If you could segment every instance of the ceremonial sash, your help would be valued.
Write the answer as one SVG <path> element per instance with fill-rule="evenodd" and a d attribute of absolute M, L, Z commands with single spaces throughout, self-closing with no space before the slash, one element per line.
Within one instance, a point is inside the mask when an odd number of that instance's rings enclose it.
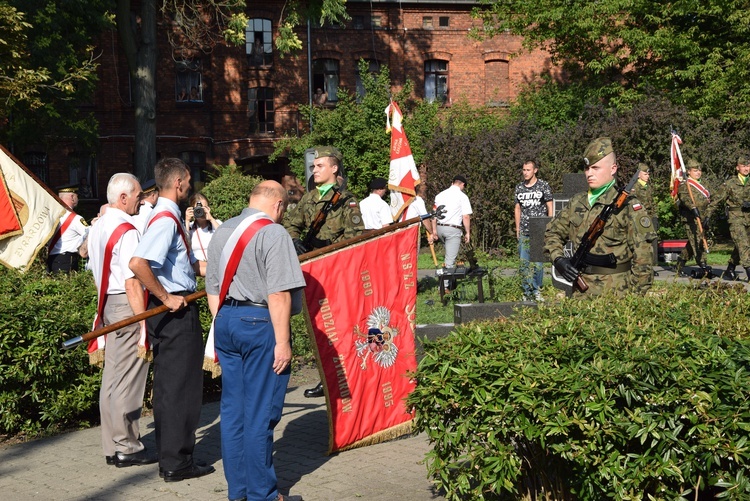
<path fill-rule="evenodd" d="M 219 266 L 219 309 L 226 298 L 230 286 L 235 275 L 245 249 L 249 243 L 259 230 L 274 222 L 263 213 L 258 213 L 245 218 L 233 231 L 222 250 Z M 221 374 L 218 359 L 215 352 L 214 331 L 214 321 L 212 321 L 204 353 L 204 370 L 210 371 L 214 378 Z"/>
<path fill-rule="evenodd" d="M 189 259 L 190 258 L 191 250 L 184 228 L 182 224 L 179 220 L 170 210 L 164 210 L 159 212 L 150 219 L 147 225 L 147 229 L 157 220 L 164 217 L 168 217 L 172 219 L 175 223 L 177 227 L 179 233 L 186 247 L 186 251 Z"/>
<path fill-rule="evenodd" d="M 101 274 L 101 282 L 99 288 L 97 312 L 94 321 L 92 331 L 101 327 L 103 323 L 103 310 L 106 302 L 108 286 L 110 275 L 110 268 L 113 248 L 117 244 L 124 233 L 131 230 L 136 230 L 132 223 L 122 222 L 114 231 L 109 238 L 105 247 L 103 258 Z M 90 363 L 96 365 L 103 361 L 102 352 L 99 350 L 105 350 L 106 340 L 106 335 L 93 339 L 89 342 L 87 350 L 89 354 Z"/>
<path fill-rule="evenodd" d="M 702 194 L 705 198 L 710 199 L 710 192 L 699 182 L 691 178 L 688 178 L 688 185 L 694 188 Z"/>
<path fill-rule="evenodd" d="M 49 250 L 51 254 L 51 252 L 61 237 L 63 233 L 67 230 L 77 216 L 77 214 L 70 212 L 64 221 L 57 230 L 51 239 L 49 245 Z"/>

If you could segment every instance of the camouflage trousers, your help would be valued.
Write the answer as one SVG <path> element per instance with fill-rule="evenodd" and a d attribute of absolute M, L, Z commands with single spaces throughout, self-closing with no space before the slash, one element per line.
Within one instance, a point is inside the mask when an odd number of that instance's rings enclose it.
<path fill-rule="evenodd" d="M 696 262 L 699 265 L 705 265 L 706 261 L 705 248 L 703 242 L 703 234 L 699 229 L 695 220 L 696 219 L 685 219 L 683 221 L 687 236 L 688 243 L 679 256 L 680 260 L 687 261 L 694 257 Z"/>
<path fill-rule="evenodd" d="M 750 267 L 750 227 L 745 223 L 744 218 L 742 220 L 734 222 L 730 222 L 729 228 L 731 237 L 738 252 L 739 262 L 734 264 L 740 264 L 744 267 Z"/>

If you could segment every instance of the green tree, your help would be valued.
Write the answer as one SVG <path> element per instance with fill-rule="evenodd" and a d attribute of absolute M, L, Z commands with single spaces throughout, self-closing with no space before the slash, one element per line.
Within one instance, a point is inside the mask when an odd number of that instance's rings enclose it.
<path fill-rule="evenodd" d="M 96 135 L 96 123 L 91 114 L 81 111 L 79 104 L 91 99 L 96 81 L 96 65 L 91 40 L 113 23 L 107 11 L 111 4 L 110 0 L 76 0 L 63 3 L 52 0 L 11 0 L 0 2 L 0 100 L 5 104 L 0 110 L 0 119 L 4 123 L 0 130 L 0 140 L 21 149 L 29 142 L 43 141 L 48 148 L 61 139 L 75 138 L 85 146 L 92 146 Z"/>
<path fill-rule="evenodd" d="M 663 2 L 606 0 L 592 2 L 585 0 L 482 0 L 483 6 L 475 10 L 475 15 L 484 21 L 483 30 L 475 30 L 475 36 L 490 36 L 507 31 L 523 37 L 525 48 L 544 48 L 549 51 L 554 62 L 562 66 L 568 82 L 576 82 L 589 90 L 588 95 L 617 106 L 626 106 L 650 91 L 667 96 L 673 103 L 685 106 L 699 117 L 750 118 L 750 12 L 747 1 L 721 0 Z"/>
<path fill-rule="evenodd" d="M 344 90 L 339 94 L 339 101 L 333 109 L 300 105 L 303 116 L 312 121 L 313 130 L 299 137 L 286 136 L 277 141 L 272 160 L 284 154 L 288 155 L 292 170 L 300 179 L 304 179 L 305 166 L 304 153 L 306 149 L 320 145 L 332 145 L 337 147 L 343 154 L 349 189 L 359 196 L 366 195 L 369 182 L 372 176 L 388 177 L 390 162 L 390 135 L 385 132 L 386 120 L 384 111 L 391 98 L 391 82 L 388 68 L 383 66 L 378 74 L 370 74 L 366 61 L 359 60 L 359 71 L 365 94 L 359 98 Z M 405 116 L 404 125 L 416 163 L 420 165 L 425 155 L 425 143 L 436 127 L 438 105 L 410 99 L 413 84 L 408 81 L 403 88 L 392 96 Z"/>

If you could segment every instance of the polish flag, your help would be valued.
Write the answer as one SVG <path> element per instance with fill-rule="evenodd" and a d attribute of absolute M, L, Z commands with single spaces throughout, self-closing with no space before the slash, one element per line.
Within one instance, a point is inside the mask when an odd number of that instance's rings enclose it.
<path fill-rule="evenodd" d="M 391 144 L 389 182 L 388 188 L 391 192 L 390 197 L 390 206 L 395 221 L 404 220 L 406 210 L 416 196 L 415 188 L 420 182 L 419 174 L 402 124 L 403 116 L 396 102 L 391 102 L 385 110 L 387 118 L 387 132 L 391 132 Z"/>

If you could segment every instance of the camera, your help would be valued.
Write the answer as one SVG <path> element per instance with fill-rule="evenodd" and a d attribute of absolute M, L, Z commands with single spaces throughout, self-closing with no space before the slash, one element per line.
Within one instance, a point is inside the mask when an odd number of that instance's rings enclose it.
<path fill-rule="evenodd" d="M 205 208 L 203 207 L 201 202 L 199 200 L 194 207 L 194 211 L 193 214 L 194 218 L 205 218 L 206 212 L 205 213 Z"/>

